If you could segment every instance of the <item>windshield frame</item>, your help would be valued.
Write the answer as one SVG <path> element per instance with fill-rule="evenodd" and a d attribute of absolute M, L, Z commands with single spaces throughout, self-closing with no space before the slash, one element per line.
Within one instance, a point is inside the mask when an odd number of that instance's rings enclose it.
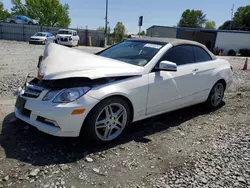
<path fill-rule="evenodd" d="M 46 37 L 47 34 L 42 32 L 38 32 L 33 35 L 35 36 L 42 37 Z M 42 35 L 36 35 L 38 34 L 44 34 Z"/>
<path fill-rule="evenodd" d="M 168 44 L 167 42 L 158 41 L 150 40 L 132 39 L 129 39 L 125 40 L 121 42 L 115 44 L 96 53 L 94 54 L 97 55 L 101 56 L 100 54 L 120 44 L 124 42 L 138 42 L 148 44 L 157 45 L 161 45 L 161 46 L 158 50 L 145 65 L 140 65 L 134 64 L 124 61 L 122 61 L 122 62 L 133 65 L 141 67 L 144 67 L 148 65 L 156 55 L 160 52 L 162 48 Z M 112 59 L 120 61 L 122 60 L 117 59 L 104 56 L 101 57 L 103 57 Z"/>

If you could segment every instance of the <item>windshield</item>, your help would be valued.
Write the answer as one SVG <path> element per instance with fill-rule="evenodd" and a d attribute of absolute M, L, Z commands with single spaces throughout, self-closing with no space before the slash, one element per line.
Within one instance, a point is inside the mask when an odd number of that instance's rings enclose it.
<path fill-rule="evenodd" d="M 33 36 L 46 36 L 46 33 L 37 33 Z"/>
<path fill-rule="evenodd" d="M 72 35 L 72 31 L 68 31 L 62 30 L 57 32 L 59 33 L 57 34 L 68 34 Z"/>
<path fill-rule="evenodd" d="M 150 43 L 142 41 L 125 41 L 123 42 L 118 44 L 98 54 L 98 55 L 122 61 L 131 64 L 141 66 L 145 66 L 156 54 L 162 47 L 165 44 L 158 44 L 151 42 Z"/>

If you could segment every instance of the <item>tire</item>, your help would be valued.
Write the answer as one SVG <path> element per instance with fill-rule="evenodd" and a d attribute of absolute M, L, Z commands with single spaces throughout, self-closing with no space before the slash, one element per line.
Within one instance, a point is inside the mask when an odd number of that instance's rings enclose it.
<path fill-rule="evenodd" d="M 10 21 L 10 23 L 15 24 L 15 21 Z"/>
<path fill-rule="evenodd" d="M 45 46 L 47 44 L 47 40 L 45 38 L 44 43 Z"/>
<path fill-rule="evenodd" d="M 107 143 L 115 140 L 119 138 L 124 130 L 128 125 L 130 122 L 131 117 L 131 113 L 130 108 L 128 104 L 123 98 L 119 97 L 111 97 L 106 99 L 105 99 L 99 103 L 92 109 L 83 125 L 81 133 L 81 135 L 89 140 L 99 143 Z M 110 108 L 113 112 L 113 117 L 111 114 Z M 112 117 L 106 117 L 108 116 L 106 115 L 110 116 Z M 118 118 L 116 117 L 119 116 Z"/>
<path fill-rule="evenodd" d="M 28 22 L 28 25 L 33 25 L 33 23 L 32 22 Z"/>
<path fill-rule="evenodd" d="M 213 87 L 210 92 L 209 96 L 206 102 L 206 106 L 211 109 L 216 109 L 220 107 L 223 101 L 224 93 L 225 89 L 225 85 L 222 81 L 218 81 Z"/>

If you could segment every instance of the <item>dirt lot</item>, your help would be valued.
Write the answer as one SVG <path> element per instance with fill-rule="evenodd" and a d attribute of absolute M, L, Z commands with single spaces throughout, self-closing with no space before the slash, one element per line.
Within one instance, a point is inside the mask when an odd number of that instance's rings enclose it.
<path fill-rule="evenodd" d="M 0 41 L 0 187 L 92 187 L 167 187 L 250 187 L 250 71 L 240 71 L 245 59 L 233 57 L 229 59 L 234 69 L 234 83 L 225 96 L 225 104 L 219 109 L 215 111 L 207 111 L 200 105 L 159 116 L 133 124 L 128 128 L 120 140 L 105 146 L 93 146 L 89 143 L 85 143 L 79 138 L 60 138 L 49 136 L 22 122 L 14 120 L 13 108 L 15 100 L 13 94 L 15 90 L 21 83 L 26 73 L 31 72 L 35 75 L 38 56 L 43 52 L 43 46 L 36 46 L 21 42 L 5 41 Z M 100 49 L 79 47 L 80 50 L 93 52 Z"/>

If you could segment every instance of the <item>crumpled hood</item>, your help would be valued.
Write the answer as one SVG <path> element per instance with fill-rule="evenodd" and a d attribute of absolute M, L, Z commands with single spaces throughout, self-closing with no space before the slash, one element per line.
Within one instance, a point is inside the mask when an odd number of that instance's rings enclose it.
<path fill-rule="evenodd" d="M 45 48 L 42 62 L 39 69 L 39 74 L 43 75 L 43 80 L 50 80 L 66 78 L 75 77 L 87 77 L 91 79 L 95 79 L 99 78 L 108 77 L 124 76 L 143 75 L 144 68 L 139 66 L 133 65 L 116 60 L 111 59 L 73 49 L 52 43 L 49 43 Z"/>

